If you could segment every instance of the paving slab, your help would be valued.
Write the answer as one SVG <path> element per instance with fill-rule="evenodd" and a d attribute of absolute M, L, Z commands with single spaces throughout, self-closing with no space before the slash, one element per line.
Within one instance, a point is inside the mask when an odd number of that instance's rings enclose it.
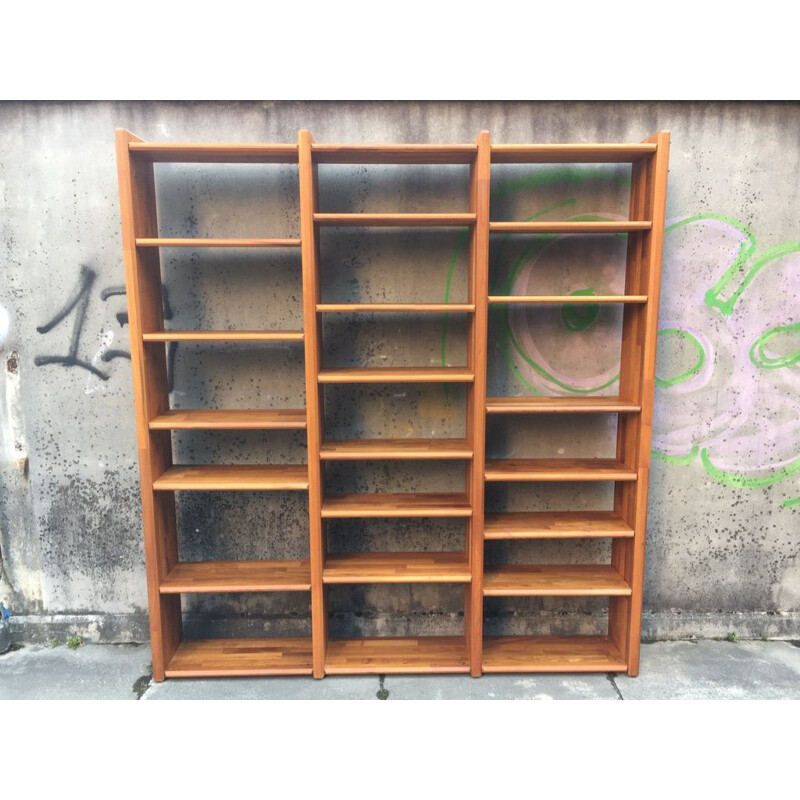
<path fill-rule="evenodd" d="M 621 674 L 614 680 L 625 700 L 674 699 L 800 699 L 800 649 L 785 641 L 750 641 L 734 643 L 723 641 L 677 641 L 651 643 L 642 647 L 640 674 L 636 679 Z"/>
<path fill-rule="evenodd" d="M 28 646 L 0 655 L 0 700 L 137 700 L 149 681 L 151 655 L 149 646 L 123 645 L 84 645 L 73 650 L 62 644 L 58 647 Z"/>

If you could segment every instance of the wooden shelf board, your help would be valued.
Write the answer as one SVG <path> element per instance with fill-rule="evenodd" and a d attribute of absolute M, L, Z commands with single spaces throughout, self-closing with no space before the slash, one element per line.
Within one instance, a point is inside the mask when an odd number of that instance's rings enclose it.
<path fill-rule="evenodd" d="M 488 481 L 632 481 L 637 479 L 636 471 L 613 459 L 560 459 L 486 459 L 485 478 Z"/>
<path fill-rule="evenodd" d="M 177 143 L 132 142 L 128 146 L 135 159 L 155 162 L 188 163 L 298 163 L 298 148 L 296 144 L 258 144 L 236 143 L 203 144 Z"/>
<path fill-rule="evenodd" d="M 332 553 L 327 555 L 323 572 L 323 582 L 332 584 L 349 583 L 469 583 L 471 579 L 470 567 L 464 552 L 393 552 L 389 553 Z"/>
<path fill-rule="evenodd" d="M 486 414 L 523 413 L 637 413 L 641 411 L 641 404 L 616 397 L 557 397 L 534 396 L 530 397 L 486 397 Z"/>
<path fill-rule="evenodd" d="M 333 640 L 328 643 L 325 666 L 325 674 L 427 673 L 469 672 L 469 659 L 465 639 L 461 637 L 408 637 L 404 638 L 373 638 L 342 640 Z"/>
<path fill-rule="evenodd" d="M 491 514 L 486 514 L 484 520 L 484 537 L 489 540 L 561 538 L 625 537 L 629 538 L 634 535 L 634 531 L 619 515 L 612 511 L 564 511 L 560 512 L 510 512 Z"/>
<path fill-rule="evenodd" d="M 620 163 L 632 162 L 653 155 L 657 149 L 655 143 L 619 144 L 588 144 L 546 144 L 528 145 L 496 144 L 491 146 L 491 160 L 493 164 L 510 163 Z"/>
<path fill-rule="evenodd" d="M 301 342 L 305 339 L 303 331 L 246 331 L 242 330 L 230 331 L 212 331 L 165 331 L 142 333 L 142 339 L 146 342 L 281 342 Z"/>
<path fill-rule="evenodd" d="M 306 409 L 281 409 L 199 409 L 169 410 L 151 420 L 148 427 L 152 430 L 177 430 L 182 429 L 205 430 L 245 430 L 268 429 L 306 429 Z"/>
<path fill-rule="evenodd" d="M 424 493 L 380 493 L 378 494 L 351 494 L 326 497 L 322 504 L 321 512 L 322 518 L 404 517 L 471 517 L 472 510 L 465 494 Z"/>
<path fill-rule="evenodd" d="M 612 565 L 501 565 L 499 566 L 487 566 L 484 571 L 483 592 L 485 596 L 630 596 L 631 588 Z"/>
<path fill-rule="evenodd" d="M 387 144 L 383 145 L 333 144 L 312 144 L 312 158 L 317 163 L 354 164 L 467 164 L 473 161 L 477 153 L 477 146 L 473 144 L 438 145 L 424 144 Z"/>
<path fill-rule="evenodd" d="M 466 439 L 437 438 L 433 439 L 373 439 L 367 440 L 329 441 L 322 444 L 320 448 L 320 458 L 324 460 L 398 459 L 414 459 L 419 460 L 442 459 L 470 459 L 473 455 L 473 449 Z"/>
<path fill-rule="evenodd" d="M 309 591 L 311 586 L 309 561 L 293 561 L 215 561 L 178 563 L 160 585 L 160 593 L 165 594 L 225 592 Z"/>
<path fill-rule="evenodd" d="M 489 305 L 532 304 L 550 305 L 555 304 L 587 305 L 594 304 L 644 304 L 648 299 L 646 295 L 553 295 L 527 296 L 496 295 L 488 297 Z"/>
<path fill-rule="evenodd" d="M 208 677 L 286 675 L 310 675 L 312 671 L 312 647 L 310 638 L 264 638 L 252 639 L 183 640 L 166 668 L 166 677 Z"/>
<path fill-rule="evenodd" d="M 236 238 L 232 239 L 218 238 L 207 239 L 197 238 L 136 238 L 136 247 L 181 248 L 185 247 L 200 248 L 299 248 L 302 240 L 293 238 Z"/>
<path fill-rule="evenodd" d="M 627 667 L 624 657 L 607 636 L 490 636 L 483 639 L 483 670 L 488 673 L 499 672 L 596 672 L 625 671 Z"/>
<path fill-rule="evenodd" d="M 325 213 L 314 213 L 314 221 L 317 225 L 347 227 L 353 226 L 360 227 L 460 227 L 472 225 L 476 222 L 476 214 L 472 213 Z"/>
<path fill-rule="evenodd" d="M 475 373 L 464 367 L 423 367 L 373 368 L 365 367 L 363 368 L 342 368 L 321 370 L 318 374 L 318 383 L 377 383 L 462 382 L 473 382 Z"/>
<path fill-rule="evenodd" d="M 316 306 L 317 312 L 330 313 L 395 313 L 402 312 L 425 313 L 440 313 L 461 312 L 470 313 L 475 311 L 475 303 L 321 303 Z"/>
<path fill-rule="evenodd" d="M 306 465 L 210 465 L 176 466 L 169 467 L 153 484 L 153 489 L 157 491 L 192 491 L 237 490 L 241 491 L 274 490 L 304 490 L 308 488 L 308 469 Z"/>
<path fill-rule="evenodd" d="M 594 233 L 628 233 L 651 230 L 652 226 L 652 221 L 576 221 L 526 222 L 499 221 L 490 223 L 490 232 L 541 234 Z"/>

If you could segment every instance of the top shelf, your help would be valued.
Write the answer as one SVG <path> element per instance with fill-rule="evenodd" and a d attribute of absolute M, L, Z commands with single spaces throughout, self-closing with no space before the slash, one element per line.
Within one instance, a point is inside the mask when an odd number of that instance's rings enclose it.
<path fill-rule="evenodd" d="M 312 144 L 312 155 L 315 162 L 320 163 L 345 164 L 467 164 L 472 162 L 477 154 L 477 146 L 473 144 L 444 145 L 414 144 L 362 145 L 354 144 Z"/>
<path fill-rule="evenodd" d="M 132 142 L 131 142 L 129 146 L 131 155 L 138 159 L 153 162 L 187 163 L 298 163 L 298 147 L 294 144 L 205 144 Z"/>
<path fill-rule="evenodd" d="M 491 163 L 510 163 L 514 164 L 531 163 L 631 163 L 655 154 L 657 147 L 655 143 L 628 144 L 586 144 L 500 145 L 492 145 L 491 150 Z"/>

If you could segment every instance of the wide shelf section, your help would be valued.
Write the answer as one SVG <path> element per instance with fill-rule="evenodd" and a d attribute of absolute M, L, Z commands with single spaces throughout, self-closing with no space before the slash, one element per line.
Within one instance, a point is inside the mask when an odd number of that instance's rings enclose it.
<path fill-rule="evenodd" d="M 374 368 L 364 367 L 356 368 L 322 369 L 318 374 L 318 383 L 396 383 L 453 382 L 472 382 L 475 378 L 472 370 L 462 367 L 420 367 Z"/>
<path fill-rule="evenodd" d="M 241 491 L 262 490 L 308 490 L 308 469 L 306 465 L 284 464 L 286 465 L 212 465 L 172 466 L 153 482 L 153 489 L 157 491 L 192 491 L 237 490 Z"/>
<path fill-rule="evenodd" d="M 181 642 L 166 668 L 166 677 L 203 677 L 293 675 L 312 675 L 312 644 L 310 638 L 270 638 L 250 639 L 241 639 L 185 640 Z"/>
<path fill-rule="evenodd" d="M 252 331 L 234 330 L 212 331 L 163 331 L 143 333 L 141 338 L 146 342 L 303 342 L 304 334 L 302 330 L 279 331 Z"/>
<path fill-rule="evenodd" d="M 401 312 L 424 313 L 475 312 L 475 303 L 321 303 L 316 306 L 317 312 L 326 313 L 396 313 Z"/>
<path fill-rule="evenodd" d="M 138 160 L 154 162 L 183 163 L 298 163 L 298 148 L 296 144 L 267 144 L 227 143 L 209 144 L 129 142 L 129 151 Z"/>
<path fill-rule="evenodd" d="M 490 232 L 526 234 L 561 234 L 574 233 L 597 234 L 620 233 L 632 233 L 650 230 L 652 226 L 652 221 L 558 221 L 540 222 L 495 221 L 490 223 Z"/>
<path fill-rule="evenodd" d="M 270 429 L 305 429 L 307 424 L 305 409 L 187 409 L 183 410 L 169 410 L 150 420 L 149 425 L 150 430 L 247 430 Z"/>
<path fill-rule="evenodd" d="M 328 643 L 325 665 L 325 674 L 420 673 L 430 673 L 469 672 L 469 658 L 465 639 L 461 637 L 431 637 L 375 638 L 332 640 Z"/>
<path fill-rule="evenodd" d="M 309 562 L 305 560 L 281 561 L 227 561 L 183 562 L 175 565 L 159 587 L 161 594 L 233 592 L 308 591 L 311 587 Z"/>
<path fill-rule="evenodd" d="M 323 572 L 323 582 L 332 584 L 341 583 L 468 583 L 471 579 L 470 567 L 464 552 L 393 552 L 391 553 L 332 553 L 327 555 Z"/>
<path fill-rule="evenodd" d="M 351 494 L 326 497 L 322 504 L 321 512 L 322 518 L 410 517 L 470 517 L 472 513 L 471 506 L 465 494 L 433 493 L 379 493 L 375 494 Z"/>
<path fill-rule="evenodd" d="M 469 459 L 473 457 L 473 448 L 466 439 L 444 438 L 433 438 L 429 439 L 382 439 L 329 441 L 322 444 L 320 448 L 320 458 L 324 460 L 402 459 L 416 460 Z"/>
<path fill-rule="evenodd" d="M 437 145 L 415 144 L 356 145 L 350 144 L 312 144 L 311 150 L 313 159 L 316 163 L 349 164 L 467 164 L 473 161 L 477 153 L 477 146 L 473 144 Z"/>
<path fill-rule="evenodd" d="M 486 414 L 533 413 L 637 413 L 641 411 L 641 404 L 618 397 L 566 397 L 544 396 L 530 396 L 528 397 L 487 397 L 486 404 Z"/>
<path fill-rule="evenodd" d="M 329 213 L 315 213 L 313 218 L 315 223 L 322 226 L 353 227 L 462 227 L 472 225 L 476 222 L 477 215 L 472 213 Z"/>
<path fill-rule="evenodd" d="M 562 511 L 560 512 L 510 512 L 486 514 L 484 520 L 484 537 L 489 540 L 610 537 L 615 538 L 633 537 L 635 531 L 614 511 Z"/>
<path fill-rule="evenodd" d="M 653 155 L 657 148 L 656 143 L 614 144 L 581 143 L 583 144 L 543 144 L 529 145 L 495 144 L 491 146 L 491 160 L 493 164 L 510 163 L 514 164 L 533 163 L 620 163 L 633 162 Z"/>
<path fill-rule="evenodd" d="M 595 672 L 626 671 L 627 665 L 622 654 L 609 637 L 597 636 L 490 636 L 483 639 L 483 670 L 488 673 L 495 672 Z"/>
<path fill-rule="evenodd" d="M 612 565 L 500 565 L 485 567 L 483 591 L 485 596 L 630 596 L 631 588 Z"/>
<path fill-rule="evenodd" d="M 649 298 L 645 295 L 519 295 L 490 295 L 488 301 L 490 305 L 501 305 L 524 304 L 542 305 L 565 304 L 575 305 L 618 304 L 645 304 Z"/>
<path fill-rule="evenodd" d="M 636 471 L 613 459 L 571 459 L 567 458 L 549 459 L 532 459 L 517 458 L 513 459 L 488 459 L 485 465 L 485 481 L 634 481 L 638 478 Z"/>
<path fill-rule="evenodd" d="M 136 238 L 136 247 L 175 248 L 299 248 L 302 240 L 294 238 L 235 238 L 231 239 L 221 238 Z"/>

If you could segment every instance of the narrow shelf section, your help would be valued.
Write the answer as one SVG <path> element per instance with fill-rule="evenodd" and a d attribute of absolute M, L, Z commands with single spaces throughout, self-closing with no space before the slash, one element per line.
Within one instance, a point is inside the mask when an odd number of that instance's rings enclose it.
<path fill-rule="evenodd" d="M 585 305 L 594 304 L 644 304 L 648 299 L 646 295 L 556 295 L 528 296 L 497 295 L 488 297 L 489 305 L 532 304 L 550 305 L 557 304 Z"/>
<path fill-rule="evenodd" d="M 477 146 L 473 144 L 441 145 L 410 144 L 362 145 L 354 144 L 312 144 L 312 159 L 317 163 L 352 164 L 467 164 L 473 161 L 477 153 Z"/>
<path fill-rule="evenodd" d="M 151 420 L 148 427 L 152 430 L 177 430 L 184 429 L 207 430 L 244 430 L 267 429 L 306 429 L 306 409 L 186 409 L 184 410 L 169 410 Z"/>
<path fill-rule="evenodd" d="M 596 636 L 518 636 L 496 637 L 484 637 L 483 666 L 484 672 L 592 672 L 625 671 L 628 666 L 619 650 L 608 637 Z"/>
<path fill-rule="evenodd" d="M 421 673 L 469 672 L 469 658 L 465 639 L 461 637 L 416 637 L 412 638 L 373 638 L 342 640 L 332 640 L 328 643 L 325 666 L 325 674 Z"/>
<path fill-rule="evenodd" d="M 303 331 L 248 331 L 237 330 L 233 331 L 165 331 L 142 333 L 142 339 L 146 342 L 283 342 L 301 342 L 305 339 Z"/>
<path fill-rule="evenodd" d="M 309 591 L 311 587 L 309 561 L 225 561 L 185 562 L 177 564 L 159 586 L 161 594 L 232 592 Z"/>
<path fill-rule="evenodd" d="M 190 640 L 181 642 L 166 668 L 166 677 L 208 677 L 312 674 L 312 646 L 310 638 L 257 639 L 236 639 Z"/>
<path fill-rule="evenodd" d="M 321 383 L 368 383 L 469 382 L 474 381 L 474 372 L 466 367 L 420 367 L 374 368 L 357 368 L 324 369 L 319 372 L 317 380 Z"/>
<path fill-rule="evenodd" d="M 630 596 L 631 588 L 612 565 L 501 565 L 485 567 L 483 592 L 485 596 Z"/>
<path fill-rule="evenodd" d="M 476 222 L 476 213 L 378 213 L 374 214 L 366 213 L 314 213 L 314 221 L 317 225 L 347 227 L 353 226 L 360 227 L 460 227 L 472 225 Z"/>
<path fill-rule="evenodd" d="M 153 489 L 157 491 L 202 491 L 225 490 L 247 491 L 260 490 L 304 490 L 308 488 L 308 470 L 306 465 L 288 465 L 218 465 L 172 466 L 153 482 Z"/>
<path fill-rule="evenodd" d="M 176 248 L 180 247 L 223 248 L 299 248 L 302 240 L 291 238 L 249 239 L 224 239 L 176 238 L 136 238 L 136 247 L 147 247 Z"/>
<path fill-rule="evenodd" d="M 475 312 L 475 304 L 469 303 L 323 303 L 316 306 L 317 312 L 330 313 L 379 313 L 383 312 L 390 313 L 404 312 L 425 313 Z"/>
<path fill-rule="evenodd" d="M 471 506 L 465 494 L 381 493 L 379 494 L 354 494 L 330 496 L 323 501 L 321 510 L 322 518 L 408 517 L 470 517 L 472 513 Z"/>
<path fill-rule="evenodd" d="M 613 459 L 576 459 L 561 458 L 557 459 L 490 459 L 486 461 L 485 476 L 486 481 L 634 481 L 637 477 L 636 471 Z"/>
<path fill-rule="evenodd" d="M 487 540 L 559 538 L 633 537 L 634 531 L 619 515 L 612 511 L 563 511 L 559 512 L 508 512 L 485 515 L 484 526 L 484 535 Z"/>
<path fill-rule="evenodd" d="M 563 221 L 541 222 L 514 222 L 498 221 L 490 223 L 490 232 L 542 234 L 557 233 L 629 233 L 650 230 L 652 226 L 652 221 Z"/>
<path fill-rule="evenodd" d="M 323 443 L 320 448 L 320 458 L 324 460 L 396 459 L 432 460 L 437 459 L 470 459 L 473 455 L 473 449 L 466 439 L 438 438 L 434 439 L 386 439 L 331 441 Z"/>
<path fill-rule="evenodd" d="M 328 554 L 323 571 L 323 583 L 436 583 L 449 582 L 468 583 L 471 579 L 470 567 L 464 552 L 398 552 L 396 553 L 336 553 Z"/>
<path fill-rule="evenodd" d="M 641 411 L 641 405 L 637 403 L 617 397 L 570 397 L 535 396 L 531 397 L 488 397 L 486 403 L 486 414 L 531 413 L 637 413 Z"/>
<path fill-rule="evenodd" d="M 298 163 L 298 146 L 293 144 L 246 144 L 230 143 L 206 144 L 129 142 L 129 150 L 136 159 L 154 162 L 187 163 Z"/>
<path fill-rule="evenodd" d="M 588 144 L 552 144 L 524 145 L 496 144 L 491 146 L 491 161 L 496 164 L 507 163 L 622 163 L 637 161 L 655 154 L 657 147 L 655 143 L 625 144 Z"/>

